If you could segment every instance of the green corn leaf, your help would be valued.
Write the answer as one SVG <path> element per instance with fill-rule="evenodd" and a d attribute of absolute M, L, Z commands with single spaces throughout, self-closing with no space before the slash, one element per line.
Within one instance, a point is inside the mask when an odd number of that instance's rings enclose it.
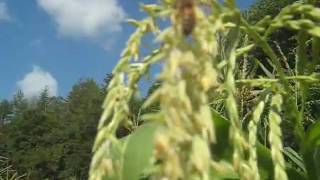
<path fill-rule="evenodd" d="M 272 74 L 274 73 L 272 73 L 256 58 L 253 58 L 255 62 L 256 63 L 257 63 L 267 76 L 272 79 L 276 77 Z"/>
<path fill-rule="evenodd" d="M 142 174 L 151 164 L 151 158 L 153 153 L 154 143 L 154 135 L 156 130 L 159 126 L 159 124 L 155 123 L 149 123 L 138 128 L 134 133 L 129 136 L 127 141 L 128 141 L 124 152 L 123 163 L 122 176 L 122 180 L 138 180 L 139 178 Z"/>
<path fill-rule="evenodd" d="M 318 180 L 320 180 L 320 124 L 318 121 L 308 132 L 307 130 L 306 136 L 302 144 L 302 151 L 303 157 L 306 167 L 308 174 L 309 179 Z"/>
<path fill-rule="evenodd" d="M 232 163 L 225 161 L 220 161 L 219 163 L 215 163 L 215 165 L 213 165 L 213 167 L 210 172 L 210 179 L 215 180 L 235 179 L 239 179 L 239 177 L 236 172 L 235 172 L 233 168 Z"/>
<path fill-rule="evenodd" d="M 296 167 L 297 166 L 305 172 L 306 172 L 305 165 L 304 165 L 302 157 L 300 157 L 300 155 L 295 151 L 291 148 L 289 147 L 285 147 L 283 153 L 284 151 L 284 153 L 291 161 L 295 163 Z"/>
<path fill-rule="evenodd" d="M 232 152 L 232 146 L 229 141 L 229 133 L 230 121 L 216 111 L 212 109 L 212 115 L 216 130 L 217 138 L 217 143 L 212 146 L 214 156 L 220 156 L 216 158 L 222 162 L 226 161 L 231 160 Z M 261 176 L 261 179 L 273 179 L 274 170 L 273 161 L 272 163 L 271 153 L 269 149 L 260 143 L 257 143 L 257 153 L 259 172 Z M 306 179 L 306 175 L 290 167 L 286 167 L 286 171 L 288 175 L 289 179 L 303 180 Z M 229 173 L 230 177 L 224 177 L 217 176 L 221 179 L 235 179 L 230 170 Z"/>
<path fill-rule="evenodd" d="M 233 150 L 232 146 L 229 141 L 229 135 L 230 121 L 223 116 L 218 112 L 214 110 L 212 110 L 212 118 L 215 126 L 215 130 L 217 138 L 217 142 L 212 146 L 213 152 L 214 157 L 218 159 L 216 160 L 220 160 L 221 158 L 225 158 L 229 157 L 231 161 L 231 155 Z"/>

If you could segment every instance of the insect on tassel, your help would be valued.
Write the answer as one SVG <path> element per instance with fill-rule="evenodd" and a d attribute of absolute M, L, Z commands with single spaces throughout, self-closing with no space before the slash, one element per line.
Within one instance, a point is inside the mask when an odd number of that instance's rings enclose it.
<path fill-rule="evenodd" d="M 195 8 L 195 4 L 194 0 L 177 0 L 176 3 L 176 7 L 178 11 L 178 16 L 179 16 L 182 28 L 182 31 L 185 36 L 187 36 L 191 34 L 196 24 L 196 17 Z"/>

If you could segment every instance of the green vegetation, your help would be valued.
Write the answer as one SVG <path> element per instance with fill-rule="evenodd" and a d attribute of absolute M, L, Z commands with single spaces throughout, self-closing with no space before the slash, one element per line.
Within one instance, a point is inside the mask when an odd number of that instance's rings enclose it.
<path fill-rule="evenodd" d="M 320 125 L 318 113 L 314 110 L 318 108 L 319 87 L 320 77 L 316 68 L 320 62 L 320 10 L 312 0 L 296 2 L 290 1 L 259 1 L 251 9 L 242 13 L 237 9 L 233 0 L 227 0 L 223 3 L 205 0 L 198 0 L 194 6 L 189 4 L 182 9 L 175 5 L 176 1 L 164 0 L 156 4 L 141 6 L 149 16 L 141 21 L 129 20 L 138 29 L 132 34 L 118 64 L 113 71 L 114 76 L 108 87 L 108 93 L 103 105 L 104 109 L 98 127 L 98 132 L 93 149 L 94 153 L 90 170 L 90 180 L 107 179 L 171 179 L 281 179 L 320 179 Z M 147 97 L 141 109 L 153 109 L 138 116 L 138 121 L 143 121 L 144 125 L 136 128 L 136 115 L 133 119 L 130 103 L 139 89 L 137 85 L 141 77 L 147 74 L 150 66 L 160 61 L 164 63 L 163 72 L 158 76 L 159 84 L 155 85 L 150 96 Z M 139 52 L 142 36 L 152 33 L 161 47 L 142 57 Z M 134 131 L 128 136 L 120 139 L 115 135 L 119 125 L 124 125 Z M 192 26 L 193 14 L 196 20 L 196 24 L 191 35 L 186 38 L 186 26 Z M 158 19 L 171 20 L 173 26 L 165 27 L 158 25 Z"/>
<path fill-rule="evenodd" d="M 218 179 L 275 179 L 320 180 L 320 77 L 319 73 L 320 61 L 320 10 L 318 1 L 312 0 L 295 2 L 294 0 L 259 0 L 250 8 L 243 12 L 237 9 L 233 0 L 226 0 L 223 4 L 213 0 L 195 0 L 194 11 L 196 23 L 191 34 L 186 36 L 183 29 L 191 15 L 174 6 L 176 0 L 163 0 L 156 4 L 140 6 L 149 15 L 141 21 L 129 20 L 137 29 L 130 38 L 119 62 L 111 74 L 106 77 L 104 84 L 99 85 L 92 79 L 81 80 L 75 84 L 66 98 L 56 97 L 49 97 L 47 88 L 33 100 L 26 99 L 21 91 L 17 92 L 13 99 L 0 101 L 0 180 L 17 179 L 30 179 L 35 180 L 50 179 L 132 180 L 145 179 Z M 148 74 L 151 67 L 159 62 L 163 63 L 163 69 L 145 98 L 139 98 L 139 80 Z M 145 35 L 155 38 L 156 45 L 161 44 L 160 48 L 152 50 L 146 57 L 139 53 Z M 173 21 L 169 26 L 165 26 L 169 20 Z"/>
<path fill-rule="evenodd" d="M 75 84 L 72 89 L 67 98 L 49 97 L 47 89 L 44 89 L 42 93 L 36 98 L 32 100 L 27 100 L 21 91 L 16 94 L 11 102 L 3 100 L 0 107 L 1 120 L 0 151 L 0 155 L 10 158 L 9 162 L 12 166 L 20 174 L 27 174 L 23 179 L 68 179 L 72 177 L 76 179 L 87 179 L 88 170 L 91 158 L 91 149 L 96 131 L 96 127 L 101 111 L 101 105 L 103 97 L 106 93 L 104 91 L 106 85 L 97 85 L 95 81 L 91 79 L 84 79 Z"/>

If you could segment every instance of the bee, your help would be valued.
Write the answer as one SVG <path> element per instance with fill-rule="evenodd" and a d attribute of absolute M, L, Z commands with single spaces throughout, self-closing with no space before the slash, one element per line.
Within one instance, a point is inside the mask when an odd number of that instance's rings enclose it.
<path fill-rule="evenodd" d="M 183 34 L 186 36 L 190 35 L 192 32 L 196 24 L 196 17 L 195 8 L 195 4 L 194 0 L 177 0 L 175 6 L 178 11 L 178 15 L 181 25 Z"/>

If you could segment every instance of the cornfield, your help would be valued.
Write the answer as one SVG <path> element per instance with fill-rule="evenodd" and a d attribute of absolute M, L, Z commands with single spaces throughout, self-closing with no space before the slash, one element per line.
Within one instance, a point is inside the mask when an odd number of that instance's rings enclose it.
<path fill-rule="evenodd" d="M 0 156 L 0 180 L 16 180 L 21 179 L 25 177 L 25 175 L 19 176 L 16 170 L 13 170 L 11 165 L 9 165 L 9 159 L 5 157 Z"/>
<path fill-rule="evenodd" d="M 308 116 L 308 100 L 311 89 L 317 86 L 320 81 L 316 68 L 320 61 L 320 9 L 315 6 L 315 0 L 300 1 L 286 7 L 275 17 L 267 16 L 254 24 L 249 24 L 233 0 L 226 0 L 222 2 L 215 0 L 163 0 L 156 4 L 141 5 L 141 9 L 149 15 L 141 21 L 131 20 L 127 21 L 135 26 L 136 30 L 129 39 L 118 63 L 113 72 L 113 77 L 108 88 L 108 93 L 103 105 L 104 111 L 101 117 L 93 150 L 94 154 L 91 164 L 90 173 L 90 180 L 111 179 L 119 180 L 152 179 L 172 180 L 185 179 L 246 179 L 250 180 L 267 179 L 285 180 L 290 179 L 320 179 L 320 123 Z M 149 73 L 151 67 L 159 63 L 163 64 L 162 72 L 157 76 L 160 86 L 148 97 L 142 108 L 146 108 L 154 104 L 159 103 L 159 111 L 143 114 L 140 118 L 145 123 L 138 127 L 134 126 L 129 103 L 139 90 L 138 82 Z M 295 52 L 295 59 L 288 60 L 283 54 L 279 45 L 275 47 L 269 36 L 281 29 L 288 29 L 296 33 L 297 45 Z M 156 45 L 147 55 L 142 55 L 141 48 L 143 36 L 153 37 Z M 133 130 L 129 136 L 120 139 L 116 138 L 116 130 L 123 125 Z M 263 62 L 253 56 L 253 50 L 260 48 L 268 61 Z M 283 133 L 291 135 L 296 146 L 293 148 L 285 144 Z M 284 129 L 284 124 L 290 124 L 290 132 Z M 258 74 L 255 64 L 263 71 Z M 306 127 L 307 121 L 312 123 Z"/>

